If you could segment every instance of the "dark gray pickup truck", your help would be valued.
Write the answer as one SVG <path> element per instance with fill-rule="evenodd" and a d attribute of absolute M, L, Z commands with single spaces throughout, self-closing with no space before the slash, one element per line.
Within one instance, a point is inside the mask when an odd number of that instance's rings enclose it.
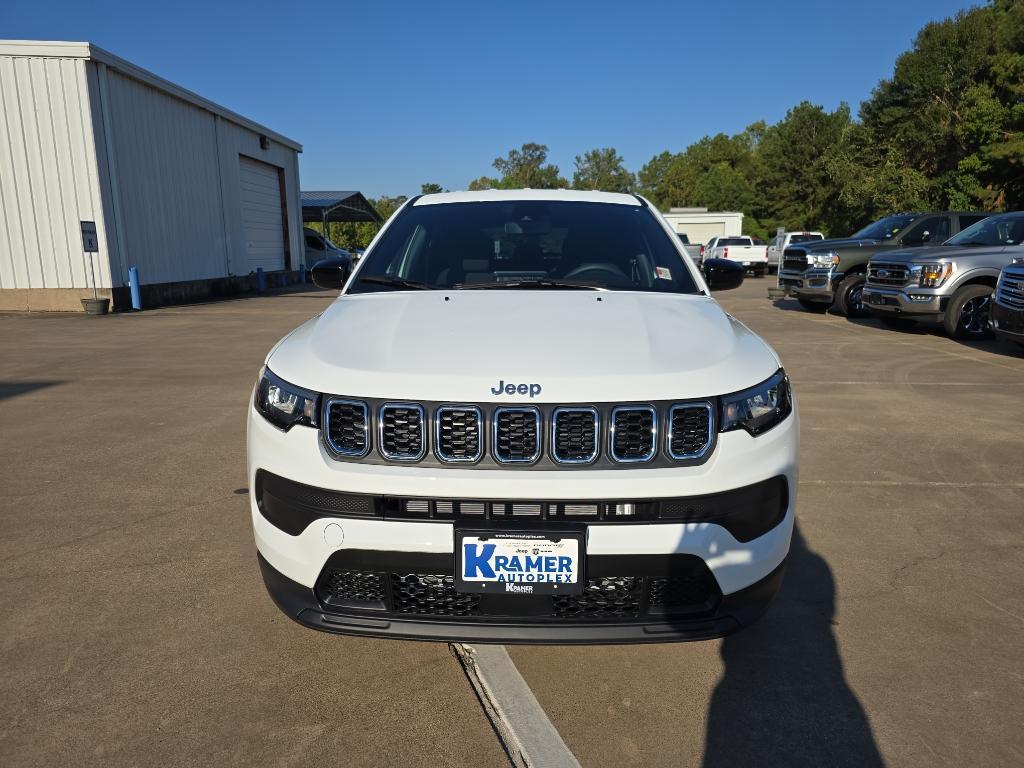
<path fill-rule="evenodd" d="M 868 313 L 862 302 L 862 294 L 869 260 L 877 253 L 897 249 L 938 245 L 963 229 L 985 218 L 988 214 L 977 212 L 946 212 L 924 213 L 918 212 L 892 215 L 870 224 L 848 238 L 825 240 L 791 246 L 784 251 L 778 286 L 788 295 L 795 297 L 804 308 L 813 311 L 823 311 L 832 306 L 837 313 L 853 317 L 865 317 Z"/>

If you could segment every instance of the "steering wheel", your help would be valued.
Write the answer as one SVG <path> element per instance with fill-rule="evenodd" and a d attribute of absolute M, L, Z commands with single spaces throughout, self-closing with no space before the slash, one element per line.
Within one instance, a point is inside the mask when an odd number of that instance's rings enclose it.
<path fill-rule="evenodd" d="M 596 263 L 592 264 L 583 264 L 569 271 L 564 277 L 564 279 L 577 279 L 592 273 L 596 276 L 590 281 L 600 281 L 602 274 L 606 280 L 609 275 L 617 280 L 629 282 L 627 275 L 617 266 L 613 264 L 605 264 Z"/>

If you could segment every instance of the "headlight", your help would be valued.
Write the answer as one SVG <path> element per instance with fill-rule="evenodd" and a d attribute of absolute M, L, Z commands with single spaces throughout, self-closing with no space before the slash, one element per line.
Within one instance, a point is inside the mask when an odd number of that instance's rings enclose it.
<path fill-rule="evenodd" d="M 313 427 L 317 426 L 317 415 L 320 395 L 285 382 L 264 366 L 255 395 L 255 407 L 266 419 L 279 428 L 286 431 L 296 424 Z"/>
<path fill-rule="evenodd" d="M 914 272 L 920 271 L 919 287 L 935 288 L 941 286 L 944 281 L 951 275 L 954 270 L 954 263 L 935 263 L 933 264 L 924 264 L 914 265 Z"/>
<path fill-rule="evenodd" d="M 720 431 L 724 432 L 742 428 L 755 436 L 764 433 L 784 420 L 792 412 L 792 401 L 789 381 L 782 368 L 771 377 L 755 387 L 722 398 L 722 411 Z"/>
<path fill-rule="evenodd" d="M 819 268 L 828 268 L 839 264 L 839 253 L 832 251 L 819 253 L 811 253 L 807 255 L 808 262 L 811 266 Z"/>

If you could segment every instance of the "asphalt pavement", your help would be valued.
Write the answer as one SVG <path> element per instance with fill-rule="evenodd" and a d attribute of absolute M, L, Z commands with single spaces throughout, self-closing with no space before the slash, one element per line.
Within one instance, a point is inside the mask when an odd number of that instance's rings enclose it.
<path fill-rule="evenodd" d="M 245 493 L 244 404 L 265 353 L 283 334 L 326 306 L 331 294 L 312 291 L 95 318 L 73 315 L 0 315 L 0 523 L 0 765 L 507 765 L 507 759 L 456 659 L 445 644 L 343 638 L 310 631 L 290 622 L 269 602 L 257 571 Z M 560 734 L 584 766 L 1017 765 L 1024 762 L 1024 593 L 1024 481 L 1020 419 L 1024 358 L 1015 346 L 993 342 L 964 345 L 927 330 L 891 331 L 874 322 L 806 313 L 794 302 L 765 299 L 769 279 L 751 279 L 719 300 L 778 349 L 794 384 L 803 420 L 797 534 L 781 594 L 758 625 L 721 641 L 672 645 L 589 647 L 509 647 L 511 657 Z"/>

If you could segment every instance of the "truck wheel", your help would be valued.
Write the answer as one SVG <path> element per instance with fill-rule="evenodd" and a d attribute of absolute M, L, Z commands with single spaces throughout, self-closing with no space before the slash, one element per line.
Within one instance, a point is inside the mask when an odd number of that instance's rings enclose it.
<path fill-rule="evenodd" d="M 989 314 L 991 297 L 993 290 L 990 286 L 974 284 L 961 287 L 955 293 L 948 303 L 943 322 L 944 328 L 949 336 L 956 339 L 973 340 L 989 338 L 993 335 L 989 325 Z"/>
<path fill-rule="evenodd" d="M 862 302 L 863 288 L 866 280 L 865 275 L 857 273 L 846 277 L 840 282 L 836 293 L 835 310 L 837 314 L 852 318 L 864 318 L 871 315 Z"/>
<path fill-rule="evenodd" d="M 891 316 L 880 316 L 876 315 L 875 317 L 885 326 L 892 329 L 908 329 L 912 327 L 917 323 L 913 320 L 905 317 Z"/>
<path fill-rule="evenodd" d="M 815 301 L 802 298 L 798 298 L 799 304 L 806 310 L 818 313 L 823 313 L 828 308 L 828 304 L 824 302 Z"/>

